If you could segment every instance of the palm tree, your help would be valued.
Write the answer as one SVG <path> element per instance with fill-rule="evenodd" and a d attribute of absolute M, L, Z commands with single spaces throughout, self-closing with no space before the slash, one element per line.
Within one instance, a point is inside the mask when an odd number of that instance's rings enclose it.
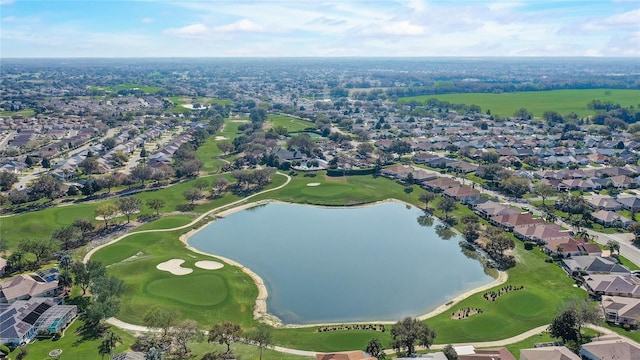
<path fill-rule="evenodd" d="M 102 341 L 98 347 L 98 351 L 102 358 L 108 355 L 111 359 L 113 355 L 113 350 L 117 347 L 117 343 L 121 341 L 121 338 L 117 335 L 110 331 L 108 331 L 103 337 Z"/>
<path fill-rule="evenodd" d="M 619 256 L 620 252 L 620 245 L 618 241 L 614 240 L 610 240 L 606 243 L 606 247 L 612 252 L 614 252 L 615 251 Z"/>

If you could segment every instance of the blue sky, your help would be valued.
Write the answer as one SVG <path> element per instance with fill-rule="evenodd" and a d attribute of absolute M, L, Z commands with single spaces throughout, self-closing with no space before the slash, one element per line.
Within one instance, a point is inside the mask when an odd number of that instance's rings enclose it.
<path fill-rule="evenodd" d="M 89 0 L 77 1 L 55 0 L 0 0 L 0 57 L 137 57 L 336 56 L 613 56 L 640 57 L 640 0 L 528 0 L 502 1 L 468 0 L 464 1 L 426 0 L 367 1 L 311 0 L 279 1 L 261 0 L 179 0 L 169 1 Z"/>

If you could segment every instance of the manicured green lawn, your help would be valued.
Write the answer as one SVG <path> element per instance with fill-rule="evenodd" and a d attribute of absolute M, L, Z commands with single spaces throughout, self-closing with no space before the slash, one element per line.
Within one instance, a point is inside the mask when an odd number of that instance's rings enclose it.
<path fill-rule="evenodd" d="M 118 318 L 127 322 L 141 324 L 143 315 L 150 307 L 157 305 L 179 310 L 184 318 L 196 319 L 204 329 L 224 320 L 234 321 L 248 327 L 254 324 L 252 317 L 253 306 L 257 293 L 257 288 L 251 279 L 236 267 L 228 265 L 218 270 L 204 270 L 193 265 L 200 260 L 211 260 L 211 257 L 190 252 L 176 239 L 180 232 L 134 234 L 133 235 L 98 251 L 92 258 L 105 264 L 112 264 L 108 269 L 109 273 L 125 281 L 126 289 L 121 302 L 121 310 Z M 181 266 L 193 269 L 192 273 L 180 276 L 156 269 L 157 264 L 175 258 L 186 260 Z"/>
<path fill-rule="evenodd" d="M 107 264 L 109 273 L 125 281 L 126 289 L 118 318 L 124 321 L 139 324 L 146 310 L 155 305 L 165 306 L 179 310 L 183 317 L 197 320 L 204 330 L 217 322 L 228 320 L 239 323 L 246 328 L 256 325 L 252 315 L 257 289 L 253 281 L 238 268 L 227 265 L 222 269 L 212 271 L 196 268 L 194 262 L 212 257 L 190 252 L 177 239 L 182 231 L 135 234 L 96 252 L 92 258 Z M 517 241 L 515 253 L 519 265 L 509 271 L 509 281 L 504 285 L 525 286 L 524 290 L 507 293 L 493 302 L 486 301 L 480 292 L 455 305 L 452 309 L 470 307 L 483 309 L 483 313 L 463 320 L 451 320 L 449 311 L 426 321 L 437 331 L 436 343 L 445 343 L 496 340 L 510 337 L 551 321 L 559 304 L 569 298 L 581 298 L 586 296 L 557 265 L 544 262 L 545 255 L 536 250 L 525 251 L 521 242 Z M 393 198 L 423 206 L 417 199 L 423 191 L 415 186 L 407 188 L 385 178 L 368 176 L 330 177 L 319 171 L 315 176 L 296 175 L 287 187 L 254 197 L 251 201 L 270 199 L 299 203 L 340 206 L 362 204 Z M 342 331 L 318 333 L 315 328 L 274 330 L 274 338 L 279 345 L 318 351 L 332 351 L 363 348 L 371 337 L 379 337 L 388 348 L 389 334 L 370 331 Z M 185 183 L 155 192 L 139 194 L 140 198 L 159 196 L 171 204 L 182 203 L 181 192 L 191 184 Z M 184 267 L 194 269 L 191 274 L 179 276 L 155 269 L 158 264 L 173 258 L 185 259 Z M 165 228 L 188 223 L 189 215 L 164 218 L 144 225 L 144 229 Z M 202 212 L 238 199 L 230 194 L 221 198 L 198 205 L 195 211 Z M 458 217 L 472 212 L 460 204 L 450 215 Z M 283 176 L 275 175 L 270 189 L 286 181 Z M 435 208 L 441 198 L 437 198 L 429 207 Z M 320 186 L 308 186 L 309 183 L 320 183 Z M 79 213 L 90 211 L 80 208 Z"/>
<path fill-rule="evenodd" d="M 76 320 L 65 332 L 65 336 L 55 341 L 49 339 L 43 340 L 38 340 L 31 344 L 27 345 L 28 355 L 24 358 L 27 360 L 38 360 L 49 359 L 48 353 L 52 350 L 57 349 L 61 349 L 62 353 L 58 359 L 71 360 L 99 360 L 102 358 L 98 353 L 98 347 L 102 339 L 83 339 L 79 334 L 79 329 L 84 323 L 80 320 Z M 110 330 L 116 334 L 122 339 L 122 343 L 117 346 L 113 353 L 123 352 L 128 349 L 130 345 L 134 342 L 134 338 L 127 332 L 111 326 Z M 18 352 L 15 350 L 12 357 Z"/>
<path fill-rule="evenodd" d="M 269 114 L 268 117 L 266 126 L 271 127 L 282 126 L 286 128 L 288 132 L 297 132 L 302 131 L 308 128 L 315 129 L 315 125 L 311 122 L 286 115 L 276 114 Z"/>
<path fill-rule="evenodd" d="M 595 114 L 595 112 L 587 109 L 587 104 L 592 100 L 612 101 L 627 107 L 631 105 L 637 106 L 640 95 L 640 90 L 606 89 L 583 89 L 579 90 L 564 90 L 516 92 L 496 94 L 488 93 L 446 94 L 442 95 L 427 95 L 402 98 L 398 101 L 405 102 L 413 100 L 424 102 L 431 98 L 456 104 L 479 105 L 484 113 L 489 109 L 493 115 L 512 116 L 519 108 L 525 108 L 537 117 L 541 117 L 545 111 L 555 111 L 561 114 L 567 114 L 574 112 L 582 117 Z M 606 95 L 607 91 L 611 95 Z"/>

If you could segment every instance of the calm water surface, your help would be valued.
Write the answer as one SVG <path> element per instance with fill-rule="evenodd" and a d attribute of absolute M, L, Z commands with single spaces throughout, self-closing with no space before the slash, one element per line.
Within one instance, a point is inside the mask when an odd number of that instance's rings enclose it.
<path fill-rule="evenodd" d="M 268 311 L 277 316 L 286 324 L 300 324 L 384 320 L 398 320 L 405 316 L 416 316 L 429 312 L 467 290 L 489 283 L 494 280 L 484 273 L 480 263 L 464 256 L 458 247 L 459 236 L 444 241 L 435 233 L 436 220 L 433 227 L 421 227 L 416 220 L 423 212 L 398 203 L 385 203 L 379 205 L 360 208 L 321 208 L 301 205 L 271 204 L 235 213 L 210 224 L 189 239 L 189 244 L 200 250 L 230 258 L 246 266 L 263 278 L 268 290 Z"/>

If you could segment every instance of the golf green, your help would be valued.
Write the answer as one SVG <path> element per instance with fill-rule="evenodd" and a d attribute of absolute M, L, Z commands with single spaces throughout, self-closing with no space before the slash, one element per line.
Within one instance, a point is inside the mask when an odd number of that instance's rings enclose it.
<path fill-rule="evenodd" d="M 223 278 L 216 274 L 198 274 L 200 275 L 189 276 L 188 281 L 184 278 L 177 276 L 154 280 L 147 284 L 146 290 L 149 294 L 170 299 L 179 302 L 189 305 L 202 306 L 213 306 L 221 303 L 228 297 L 228 289 Z"/>

